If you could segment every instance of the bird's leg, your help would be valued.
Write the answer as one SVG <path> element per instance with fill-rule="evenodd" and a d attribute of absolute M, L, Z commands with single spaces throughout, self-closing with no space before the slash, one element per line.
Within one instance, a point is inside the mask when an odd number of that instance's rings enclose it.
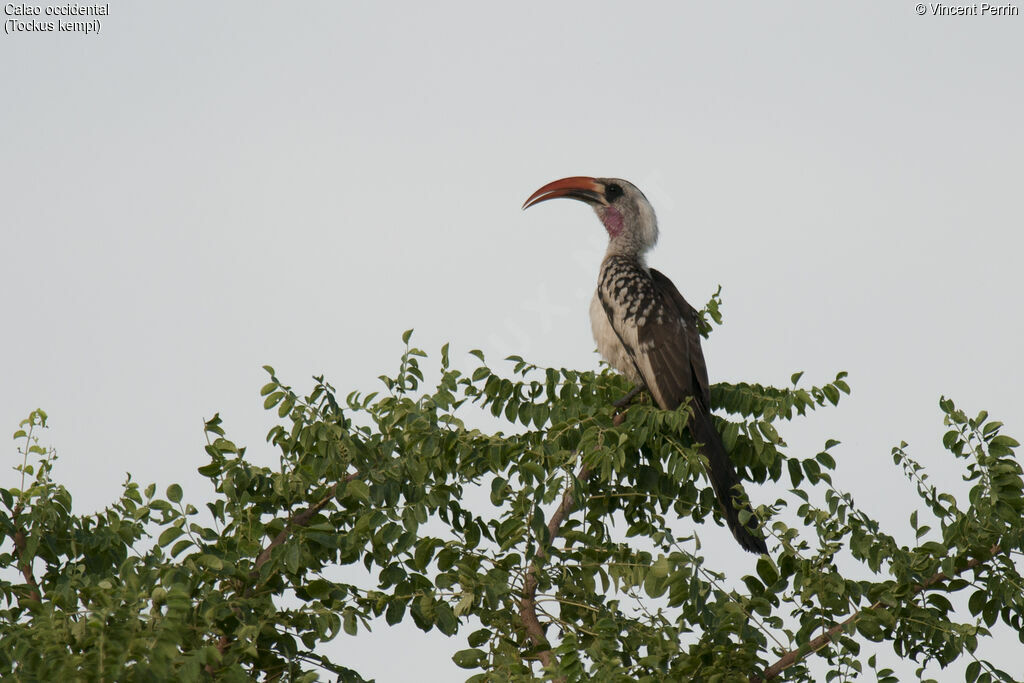
<path fill-rule="evenodd" d="M 613 419 L 613 424 L 617 426 L 621 424 L 625 418 L 625 410 L 630 402 L 646 387 L 642 384 L 638 384 L 626 395 L 612 404 L 616 409 Z"/>
<path fill-rule="evenodd" d="M 630 392 L 620 399 L 614 402 L 613 405 L 616 409 L 621 409 L 626 406 L 645 388 L 642 384 L 637 384 Z"/>

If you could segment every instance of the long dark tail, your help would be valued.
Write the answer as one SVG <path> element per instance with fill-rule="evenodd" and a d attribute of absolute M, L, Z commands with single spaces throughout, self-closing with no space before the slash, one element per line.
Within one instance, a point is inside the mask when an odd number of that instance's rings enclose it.
<path fill-rule="evenodd" d="M 704 444 L 703 451 L 709 463 L 708 473 L 712 486 L 725 517 L 728 526 L 739 544 L 746 550 L 753 553 L 764 554 L 768 553 L 765 541 L 760 531 L 756 526 L 757 518 L 752 515 L 747 527 L 740 523 L 739 510 L 752 511 L 745 499 L 738 497 L 738 489 L 734 488 L 740 483 L 734 467 L 714 426 L 709 415 L 695 405 L 690 424 L 691 432 L 695 440 Z"/>

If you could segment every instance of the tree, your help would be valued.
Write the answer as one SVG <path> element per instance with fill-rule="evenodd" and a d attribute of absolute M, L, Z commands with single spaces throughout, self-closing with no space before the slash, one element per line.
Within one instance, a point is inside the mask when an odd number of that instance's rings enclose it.
<path fill-rule="evenodd" d="M 321 376 L 303 398 L 268 369 L 264 404 L 281 418 L 267 438 L 280 452 L 279 468 L 257 467 L 226 434 L 218 415 L 206 422 L 208 464 L 200 468 L 215 492 L 202 515 L 175 483 L 162 496 L 128 478 L 119 499 L 98 515 L 74 515 L 69 491 L 53 479 L 57 456 L 38 442 L 48 416 L 35 410 L 15 434 L 22 458 L 20 487 L 1 489 L 3 542 L 0 555 L 0 675 L 13 680 L 132 679 L 313 680 L 325 672 L 342 681 L 363 681 L 359 673 L 323 655 L 323 642 L 411 618 L 419 628 L 457 637 L 453 659 L 472 680 L 812 680 L 807 659 L 826 657 L 829 680 L 847 678 L 877 664 L 860 651 L 862 641 L 889 642 L 897 655 L 929 666 L 972 657 L 997 620 L 1024 634 L 1024 584 L 1015 561 L 1024 546 L 1024 497 L 1015 441 L 983 412 L 972 419 L 946 398 L 939 403 L 948 429 L 942 442 L 971 485 L 968 505 L 936 486 L 902 446 L 893 449 L 893 461 L 916 486 L 922 505 L 910 518 L 918 545 L 902 547 L 832 481 L 834 440 L 808 459 L 788 455 L 776 425 L 837 402 L 849 389 L 842 373 L 821 387 L 803 387 L 798 372 L 789 388 L 720 383 L 713 388 L 719 431 L 745 479 L 772 483 L 779 499 L 756 510 L 770 532 L 770 553 L 731 573 L 715 567 L 692 534 L 717 520 L 714 498 L 686 429 L 687 405 L 667 413 L 642 400 L 618 414 L 612 403 L 631 389 L 618 374 L 541 368 L 512 356 L 506 375 L 484 362 L 467 375 L 450 366 L 447 345 L 441 349 L 437 386 L 424 390 L 423 352 L 410 346 L 410 332 L 397 374 L 382 377 L 385 393 L 341 395 Z M 979 658 L 966 667 L 967 681 L 1014 680 Z M 503 431 L 483 431 L 480 410 L 500 421 Z M 351 582 L 328 578 L 324 572 L 346 564 Z M 952 595 L 967 595 L 966 610 L 953 608 Z M 717 321 L 717 297 L 703 313 Z M 878 680 L 896 680 L 883 668 Z"/>

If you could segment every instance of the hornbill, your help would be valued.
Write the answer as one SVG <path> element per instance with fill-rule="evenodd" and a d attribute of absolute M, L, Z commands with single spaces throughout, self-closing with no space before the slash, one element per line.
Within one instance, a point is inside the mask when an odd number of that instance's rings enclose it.
<path fill-rule="evenodd" d="M 701 348 L 697 314 L 666 276 L 645 264 L 645 255 L 657 242 L 658 228 L 654 210 L 644 194 L 630 182 L 613 178 L 569 177 L 542 186 L 525 201 L 523 209 L 550 199 L 565 197 L 580 200 L 592 206 L 609 234 L 609 244 L 600 269 L 598 285 L 590 307 L 591 326 L 598 350 L 607 362 L 636 385 L 633 395 L 645 386 L 660 409 L 673 410 L 690 397 L 691 418 L 688 425 L 694 440 L 700 443 L 709 465 L 707 472 L 730 530 L 744 550 L 761 554 L 767 553 L 766 544 L 752 515 L 747 527 L 739 521 L 739 511 L 751 509 L 741 494 L 737 473 L 711 420 L 709 381 Z"/>

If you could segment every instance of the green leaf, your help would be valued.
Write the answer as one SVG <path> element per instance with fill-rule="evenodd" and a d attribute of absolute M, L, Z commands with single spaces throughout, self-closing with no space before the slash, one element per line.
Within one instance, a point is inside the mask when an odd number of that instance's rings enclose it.
<path fill-rule="evenodd" d="M 459 667 L 465 669 L 471 669 L 479 667 L 481 663 L 486 660 L 486 653 L 476 647 L 468 649 L 457 651 L 452 657 L 453 662 Z"/>
<path fill-rule="evenodd" d="M 491 638 L 492 634 L 490 630 L 486 628 L 482 628 L 470 634 L 468 638 L 468 643 L 471 647 L 475 648 L 480 646 L 487 642 Z"/>
<path fill-rule="evenodd" d="M 209 554 L 203 554 L 198 557 L 198 562 L 205 567 L 218 571 L 222 570 L 224 567 L 223 561 L 215 555 Z"/>
<path fill-rule="evenodd" d="M 988 599 L 988 594 L 986 590 L 982 589 L 974 592 L 971 596 L 968 603 L 969 610 L 972 615 L 977 615 L 981 613 Z"/>
<path fill-rule="evenodd" d="M 794 488 L 799 487 L 804 477 L 799 460 L 795 459 L 789 459 L 787 462 L 787 467 L 789 471 L 791 482 Z"/>
<path fill-rule="evenodd" d="M 180 553 L 189 548 L 193 546 L 191 539 L 185 538 L 186 539 L 179 540 L 172 548 L 170 552 L 170 557 L 177 557 Z"/>
<path fill-rule="evenodd" d="M 177 484 L 171 484 L 166 491 L 167 498 L 173 503 L 180 503 L 182 499 L 183 495 L 182 487 Z"/>
<path fill-rule="evenodd" d="M 197 468 L 197 472 L 206 477 L 210 478 L 214 478 L 222 472 L 222 466 L 219 462 L 214 462 Z"/>
<path fill-rule="evenodd" d="M 777 571 L 770 561 L 763 556 L 758 559 L 756 566 L 756 570 L 758 575 L 766 586 L 771 586 L 777 582 L 779 578 Z"/>
<path fill-rule="evenodd" d="M 284 399 L 278 407 L 277 413 L 279 417 L 284 417 L 290 413 L 294 407 L 295 401 L 294 397 L 290 396 Z"/>
<path fill-rule="evenodd" d="M 157 542 L 161 547 L 165 547 L 185 533 L 182 528 L 176 526 L 172 526 L 165 529 L 160 535 Z"/>
<path fill-rule="evenodd" d="M 455 634 L 458 629 L 458 619 L 449 605 L 445 602 L 437 602 L 435 606 L 436 619 L 435 619 L 438 630 L 445 634 L 450 636 Z"/>
<path fill-rule="evenodd" d="M 989 442 L 990 448 L 994 447 L 1015 448 L 1019 446 L 1019 442 L 1011 437 L 1004 435 L 997 435 Z"/>
<path fill-rule="evenodd" d="M 405 602 L 399 599 L 392 599 L 388 604 L 388 606 L 385 617 L 386 617 L 386 622 L 390 625 L 394 625 L 401 622 L 404 617 L 406 608 Z"/>
<path fill-rule="evenodd" d="M 454 609 L 454 614 L 457 616 L 462 616 L 470 613 L 474 603 L 474 596 L 471 592 L 467 592 L 462 597 Z"/>
<path fill-rule="evenodd" d="M 354 479 L 345 484 L 344 492 L 346 496 L 351 496 L 360 500 L 368 503 L 370 499 L 370 493 L 369 488 L 366 483 L 358 479 Z"/>

